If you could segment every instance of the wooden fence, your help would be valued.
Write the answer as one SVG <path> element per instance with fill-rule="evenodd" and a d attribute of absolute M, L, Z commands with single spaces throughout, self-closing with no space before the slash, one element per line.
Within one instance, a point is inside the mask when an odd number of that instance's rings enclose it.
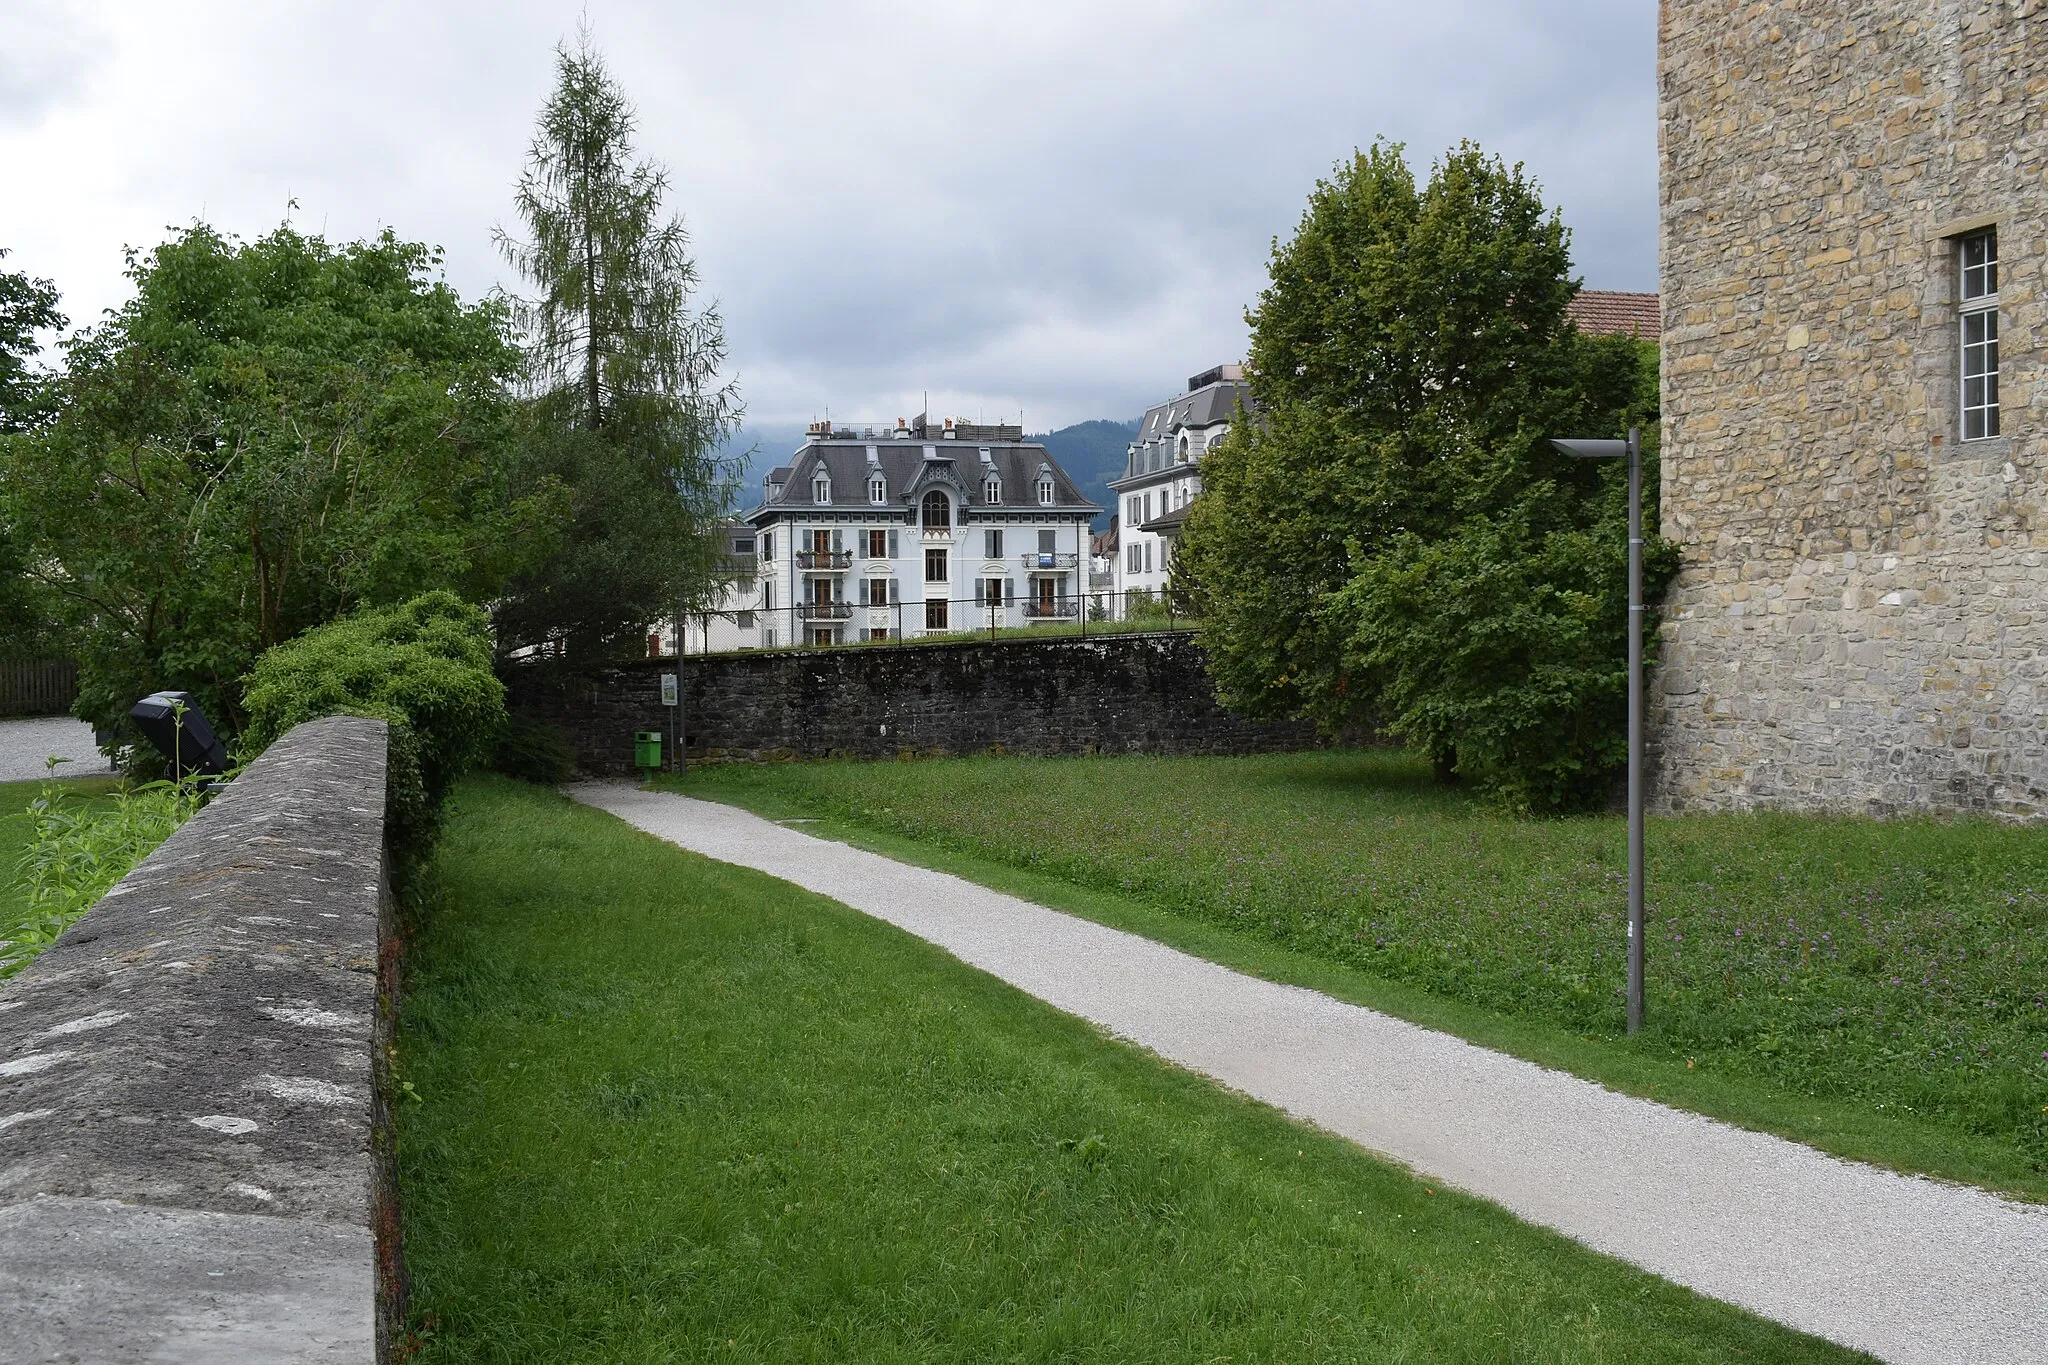
<path fill-rule="evenodd" d="M 0 716 L 55 715 L 66 713 L 76 699 L 78 691 L 78 667 L 75 661 L 63 659 L 0 660 Z"/>

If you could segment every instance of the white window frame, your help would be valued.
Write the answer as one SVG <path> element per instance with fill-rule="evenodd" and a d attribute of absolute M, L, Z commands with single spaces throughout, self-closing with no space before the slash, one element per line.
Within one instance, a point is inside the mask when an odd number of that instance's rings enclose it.
<path fill-rule="evenodd" d="M 871 476 L 868 483 L 869 499 L 872 505 L 886 505 L 887 499 L 887 490 L 886 481 L 881 475 L 877 474 Z"/>
<path fill-rule="evenodd" d="M 1038 487 L 1038 500 L 1040 505 L 1049 506 L 1054 504 L 1056 493 L 1055 482 L 1049 478 L 1039 480 Z"/>
<path fill-rule="evenodd" d="M 820 505 L 828 505 L 831 500 L 831 486 L 829 476 L 822 473 L 814 477 L 812 484 L 813 498 L 814 503 Z"/>
<path fill-rule="evenodd" d="M 1959 433 L 1963 441 L 1990 439 L 2000 435 L 1999 358 L 1999 267 L 1997 231 L 1994 227 L 1968 233 L 1957 239 L 1958 285 L 1958 375 Z M 1983 246 L 1982 259 L 1971 262 L 1972 248 Z"/>

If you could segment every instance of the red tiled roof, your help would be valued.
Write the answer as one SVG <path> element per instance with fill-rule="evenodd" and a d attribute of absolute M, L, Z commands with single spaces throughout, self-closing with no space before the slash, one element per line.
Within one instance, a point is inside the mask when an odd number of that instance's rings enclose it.
<path fill-rule="evenodd" d="M 1657 340 L 1661 334 L 1661 313 L 1659 296 L 1654 293 L 1641 293 L 1583 290 L 1568 304 L 1567 313 L 1583 333 L 1631 335 L 1648 340 Z"/>

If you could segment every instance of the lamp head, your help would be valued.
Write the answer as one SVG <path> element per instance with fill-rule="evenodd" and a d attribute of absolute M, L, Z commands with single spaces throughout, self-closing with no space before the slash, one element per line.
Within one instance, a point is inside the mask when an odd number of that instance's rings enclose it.
<path fill-rule="evenodd" d="M 1613 439 L 1553 439 L 1549 442 L 1556 450 L 1570 457 L 1588 459 L 1627 458 L 1630 444 L 1625 440 Z"/>

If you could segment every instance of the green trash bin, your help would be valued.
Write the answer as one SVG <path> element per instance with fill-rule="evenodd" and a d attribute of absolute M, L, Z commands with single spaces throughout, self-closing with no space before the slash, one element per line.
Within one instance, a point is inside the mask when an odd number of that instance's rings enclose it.
<path fill-rule="evenodd" d="M 648 776 L 662 768 L 662 733 L 657 731 L 635 732 L 635 764 Z"/>

